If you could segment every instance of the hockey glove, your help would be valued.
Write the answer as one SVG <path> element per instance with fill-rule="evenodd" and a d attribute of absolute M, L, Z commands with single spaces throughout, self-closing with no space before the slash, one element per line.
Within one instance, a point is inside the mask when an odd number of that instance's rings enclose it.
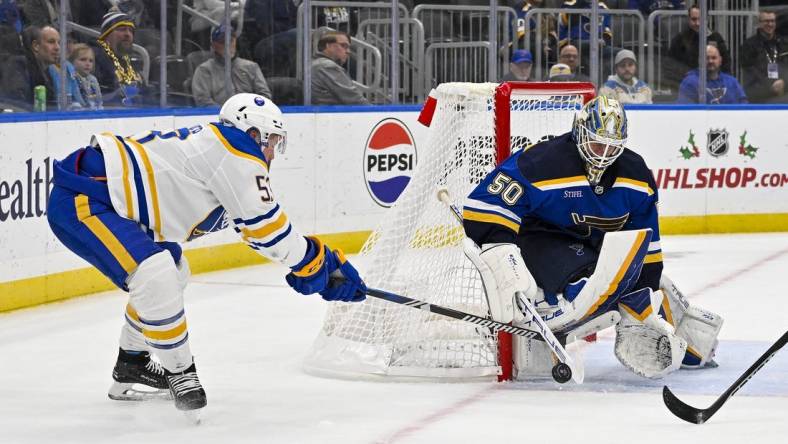
<path fill-rule="evenodd" d="M 366 288 L 355 269 L 345 259 L 341 252 L 332 251 L 317 238 L 308 236 L 309 249 L 306 257 L 311 257 L 306 264 L 300 264 L 293 268 L 293 271 L 286 275 L 286 282 L 299 293 L 307 295 L 318 293 L 326 300 L 342 300 L 352 302 L 357 302 L 365 299 L 365 293 Z M 336 278 L 336 282 L 329 286 L 329 275 L 341 275 Z M 361 290 L 361 294 L 355 293 Z"/>
<path fill-rule="evenodd" d="M 367 287 L 360 277 L 357 271 L 346 259 L 341 250 L 336 250 L 330 254 L 335 257 L 339 265 L 337 269 L 330 274 L 329 282 L 326 288 L 319 292 L 324 300 L 331 301 L 358 302 L 365 300 Z"/>

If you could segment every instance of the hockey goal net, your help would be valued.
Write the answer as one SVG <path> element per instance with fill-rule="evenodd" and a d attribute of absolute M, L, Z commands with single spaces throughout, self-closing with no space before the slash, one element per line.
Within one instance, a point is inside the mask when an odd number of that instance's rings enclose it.
<path fill-rule="evenodd" d="M 576 111 L 595 94 L 590 83 L 530 83 L 512 82 L 500 84 L 447 83 L 441 85 L 430 94 L 436 101 L 427 146 L 419 150 L 418 164 L 409 185 L 368 240 L 353 263 L 359 264 L 367 286 L 483 316 L 489 316 L 485 295 L 478 272 L 464 256 L 461 241 L 465 232 L 450 212 L 436 197 L 438 189 L 447 188 L 453 201 L 461 209 L 467 195 L 493 168 L 513 152 L 548 137 L 569 132 Z M 369 298 L 361 304 L 331 304 L 321 331 L 304 363 L 306 372 L 323 376 L 351 378 L 428 379 L 448 380 L 511 379 L 511 339 L 508 334 L 495 334 L 486 328 L 384 301 Z"/>

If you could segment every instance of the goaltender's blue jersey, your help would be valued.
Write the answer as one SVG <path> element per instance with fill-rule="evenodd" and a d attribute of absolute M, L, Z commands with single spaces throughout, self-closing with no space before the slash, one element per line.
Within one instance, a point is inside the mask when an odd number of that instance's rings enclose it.
<path fill-rule="evenodd" d="M 512 155 L 487 176 L 471 193 L 466 200 L 463 211 L 465 231 L 478 245 L 499 242 L 513 243 L 516 235 L 537 232 L 563 233 L 599 248 L 605 232 L 649 228 L 654 231 L 639 283 L 657 290 L 662 268 L 662 259 L 657 208 L 658 198 L 656 185 L 651 172 L 639 155 L 628 149 L 606 170 L 598 186 L 591 186 L 586 177 L 584 163 L 570 132 L 552 139 L 532 146 Z"/>

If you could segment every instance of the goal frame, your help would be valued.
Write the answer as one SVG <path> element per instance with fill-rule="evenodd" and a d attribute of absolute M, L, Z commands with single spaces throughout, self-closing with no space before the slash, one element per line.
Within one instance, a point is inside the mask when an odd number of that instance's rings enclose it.
<path fill-rule="evenodd" d="M 465 235 L 463 228 L 437 200 L 435 194 L 438 189 L 449 189 L 453 202 L 461 208 L 474 188 L 517 149 L 522 149 L 570 130 L 574 114 L 596 94 L 593 84 L 585 82 L 530 82 L 466 83 L 459 82 L 440 85 L 431 92 L 418 117 L 419 122 L 429 128 L 428 155 L 422 156 L 406 188 L 359 252 L 359 265 L 371 267 L 363 273 L 369 285 L 399 294 L 484 317 L 489 316 L 489 307 L 480 273 L 462 252 L 461 243 Z M 340 304 L 329 307 L 322 327 L 303 363 L 304 372 L 317 376 L 345 379 L 452 382 L 510 380 L 514 377 L 514 343 L 511 335 L 498 333 L 474 324 L 375 300 L 362 304 Z"/>

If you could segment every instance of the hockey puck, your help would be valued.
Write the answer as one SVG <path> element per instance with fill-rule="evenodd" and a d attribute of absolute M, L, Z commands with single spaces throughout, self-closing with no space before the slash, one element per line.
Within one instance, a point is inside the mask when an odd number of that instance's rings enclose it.
<path fill-rule="evenodd" d="M 565 363 L 560 362 L 552 368 L 552 376 L 555 381 L 562 384 L 567 382 L 571 379 L 572 375 L 572 371 L 570 367 Z"/>

